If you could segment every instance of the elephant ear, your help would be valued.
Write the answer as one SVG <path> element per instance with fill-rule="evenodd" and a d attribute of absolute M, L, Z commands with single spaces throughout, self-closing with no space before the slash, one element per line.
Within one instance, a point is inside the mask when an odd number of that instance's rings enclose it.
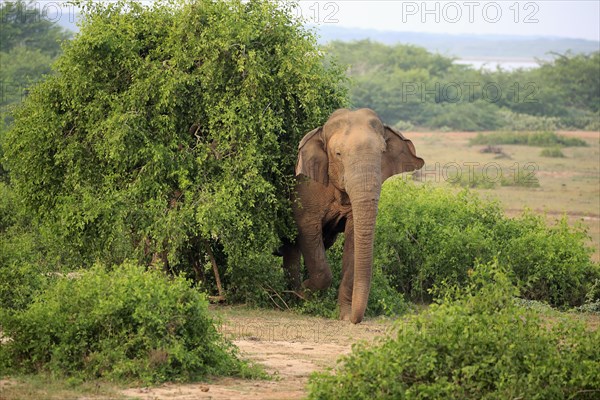
<path fill-rule="evenodd" d="M 412 142 L 404 137 L 399 131 L 389 126 L 384 125 L 384 138 L 386 141 L 386 149 L 383 154 L 382 163 L 382 179 L 383 181 L 392 176 L 400 173 L 413 171 L 422 168 L 424 164 L 424 160 L 416 155 L 416 151 Z"/>
<path fill-rule="evenodd" d="M 323 128 L 319 127 L 306 134 L 299 144 L 299 153 L 295 171 L 296 175 L 304 175 L 312 179 L 325 185 L 328 185 L 328 159 L 325 147 L 325 143 L 321 134 Z"/>

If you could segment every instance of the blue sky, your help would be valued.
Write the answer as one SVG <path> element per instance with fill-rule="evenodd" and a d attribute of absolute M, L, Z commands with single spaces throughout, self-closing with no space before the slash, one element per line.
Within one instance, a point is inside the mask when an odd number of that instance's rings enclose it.
<path fill-rule="evenodd" d="M 313 22 L 321 24 L 334 24 L 345 27 L 353 27 L 386 30 L 458 34 L 485 34 L 550 36 L 596 40 L 600 40 L 600 0 L 578 1 L 556 0 L 518 1 L 514 0 L 486 1 L 409 1 L 391 0 L 385 1 L 351 0 L 320 1 L 301 0 L 298 12 Z"/>

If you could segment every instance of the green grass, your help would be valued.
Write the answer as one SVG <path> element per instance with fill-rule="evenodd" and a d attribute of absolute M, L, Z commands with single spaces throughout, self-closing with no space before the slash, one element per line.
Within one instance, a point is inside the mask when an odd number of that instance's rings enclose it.
<path fill-rule="evenodd" d="M 503 177 L 501 180 L 501 185 L 504 186 L 520 187 L 527 188 L 539 188 L 540 186 L 539 180 L 535 173 L 536 171 L 533 169 L 519 169 L 513 172 L 515 173 Z"/>
<path fill-rule="evenodd" d="M 10 378 L 0 378 L 0 400 L 78 400 L 83 399 L 96 400 L 105 399 L 116 400 L 127 399 L 129 398 L 119 393 L 119 389 L 112 384 L 99 380 L 95 380 L 83 382 L 74 380 L 53 378 L 47 375 L 40 374 L 38 375 L 26 375 Z"/>
<path fill-rule="evenodd" d="M 520 145 L 544 147 L 553 147 L 557 146 L 570 147 L 584 147 L 588 144 L 582 139 L 558 135 L 554 132 L 544 131 L 546 132 L 531 132 L 527 133 L 509 132 L 497 132 L 486 134 L 480 133 L 468 142 L 472 145 L 497 145 L 501 144 L 510 145 Z"/>
<path fill-rule="evenodd" d="M 540 152 L 540 156 L 542 157 L 557 158 L 565 158 L 565 156 L 560 147 L 552 147 L 550 148 L 545 148 Z"/>
<path fill-rule="evenodd" d="M 597 162 L 600 157 L 600 134 L 592 132 L 571 133 L 560 136 L 584 141 L 588 146 L 561 148 L 566 158 L 556 158 L 544 157 L 527 145 L 508 145 L 502 148 L 509 158 L 497 160 L 494 154 L 480 153 L 478 148 L 470 146 L 470 140 L 478 136 L 498 136 L 497 132 L 482 133 L 478 135 L 473 133 L 411 132 L 406 134 L 414 143 L 418 154 L 425 159 L 426 165 L 422 171 L 419 180 L 443 186 L 454 186 L 450 180 L 445 178 L 455 170 L 456 165 L 461 168 L 464 176 L 471 167 L 476 171 L 480 170 L 493 163 L 502 169 L 504 178 L 512 179 L 518 169 L 536 168 L 532 172 L 539 182 L 539 187 L 511 185 L 497 185 L 491 190 L 477 186 L 472 189 L 480 192 L 486 197 L 499 200 L 506 212 L 511 216 L 520 215 L 525 208 L 546 214 L 551 223 L 566 213 L 571 224 L 583 223 L 588 229 L 591 243 L 597 250 L 593 257 L 596 261 L 600 261 L 600 211 L 598 207 L 598 199 L 600 195 L 600 169 Z M 494 168 L 489 168 L 490 175 Z"/>

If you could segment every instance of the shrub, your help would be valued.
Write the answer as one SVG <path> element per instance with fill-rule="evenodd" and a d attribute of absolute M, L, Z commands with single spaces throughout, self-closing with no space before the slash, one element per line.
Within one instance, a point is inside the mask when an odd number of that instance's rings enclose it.
<path fill-rule="evenodd" d="M 545 148 L 541 150 L 540 155 L 540 156 L 544 157 L 555 158 L 564 158 L 565 156 L 560 147 L 553 147 L 549 148 Z"/>
<path fill-rule="evenodd" d="M 506 274 L 494 264 L 477 265 L 465 290 L 454 289 L 455 300 L 433 305 L 424 313 L 399 320 L 395 337 L 385 338 L 375 345 L 361 344 L 355 345 L 350 355 L 343 358 L 335 373 L 315 373 L 309 379 L 309 399 L 512 399 L 516 398 L 537 399 L 595 399 L 600 391 L 600 329 L 589 333 L 581 323 L 570 322 L 558 323 L 548 328 L 546 323 L 536 311 L 518 306 L 513 298 L 517 293 Z"/>
<path fill-rule="evenodd" d="M 472 174 L 470 173 L 461 173 L 460 175 L 452 176 L 448 177 L 448 182 L 454 185 L 466 188 L 493 189 L 496 187 L 497 179 L 492 179 L 483 173 L 481 169 L 477 170 L 474 170 Z"/>
<path fill-rule="evenodd" d="M 554 225 L 549 226 L 544 216 L 526 212 L 519 219 L 505 219 L 500 223 L 494 233 L 497 241 L 497 251 L 502 262 L 509 266 L 522 287 L 521 295 L 528 299 L 545 301 L 554 306 L 577 306 L 583 303 L 595 280 L 600 278 L 600 266 L 590 260 L 592 249 L 586 246 L 588 236 L 583 225 L 571 227 L 566 216 L 556 221 Z"/>
<path fill-rule="evenodd" d="M 22 264 L 16 262 L 8 264 L 0 264 L 0 312 L 11 310 L 21 310 L 26 308 L 32 301 L 38 292 L 47 286 L 51 277 L 45 269 L 37 264 L 24 263 Z M 5 249 L 5 243 L 0 243 L 0 250 Z"/>
<path fill-rule="evenodd" d="M 518 133 L 514 132 L 499 132 L 484 134 L 480 133 L 474 138 L 470 139 L 470 145 L 496 145 L 501 144 L 536 146 L 543 147 L 564 146 L 564 147 L 587 146 L 587 142 L 578 138 L 567 137 L 548 131 L 543 132 Z"/>
<path fill-rule="evenodd" d="M 455 194 L 447 189 L 417 184 L 397 178 L 386 181 L 382 191 L 376 229 L 375 252 L 375 265 L 382 270 L 393 287 L 413 301 L 431 300 L 428 290 L 445 282 L 449 284 L 460 284 L 466 282 L 468 270 L 474 266 L 477 260 L 484 262 L 490 261 L 496 256 L 513 271 L 515 282 L 524 285 L 523 297 L 546 301 L 553 305 L 581 305 L 594 277 L 600 277 L 600 268 L 590 260 L 591 249 L 586 246 L 586 233 L 583 226 L 570 227 L 564 218 L 552 226 L 547 224 L 544 217 L 526 213 L 522 217 L 513 219 L 505 216 L 498 202 L 487 202 L 480 199 L 475 193 L 465 190 Z"/>
<path fill-rule="evenodd" d="M 68 268 L 90 267 L 97 259 L 110 266 L 132 258 L 145 266 L 155 261 L 172 271 L 203 272 L 189 267 L 201 265 L 206 254 L 204 243 L 217 241 L 223 252 L 224 284 L 230 300 L 262 301 L 257 287 L 261 281 L 283 282 L 281 272 L 271 267 L 276 260 L 268 249 L 276 248 L 282 235 L 294 236 L 289 197 L 298 144 L 304 134 L 321 124 L 332 111 L 346 104 L 345 74 L 331 62 L 326 64 L 315 37 L 293 16 L 290 6 L 264 0 L 243 1 L 169 0 L 146 3 L 125 0 L 114 2 L 84 1 L 81 31 L 67 43 L 50 76 L 34 87 L 16 112 L 14 123 L 3 141 L 4 159 L 21 208 L 35 221 L 34 229 L 43 231 L 41 246 L 48 257 Z"/>
<path fill-rule="evenodd" d="M 594 282 L 592 286 L 586 295 L 586 299 L 584 304 L 578 308 L 579 311 L 600 314 L 600 279 L 597 278 Z"/>
<path fill-rule="evenodd" d="M 495 224 L 502 219 L 502 211 L 498 203 L 483 203 L 477 196 L 467 191 L 462 191 L 456 196 L 451 191 L 426 185 L 421 186 L 398 179 L 390 179 L 384 185 L 381 196 L 376 229 L 375 252 L 375 262 L 384 272 L 396 289 L 413 300 L 423 301 L 429 299 L 428 290 L 435 284 L 445 281 L 454 283 L 465 282 L 468 270 L 476 259 L 490 259 L 494 254 L 494 239 L 488 233 L 492 231 Z"/>
<path fill-rule="evenodd" d="M 414 125 L 409 121 L 402 120 L 398 120 L 394 125 L 395 128 L 401 131 L 409 131 L 414 129 Z"/>
<path fill-rule="evenodd" d="M 14 213 L 14 209 L 15 197 L 13 192 L 8 185 L 0 180 L 0 234 L 2 234 L 11 226 L 15 223 Z"/>
<path fill-rule="evenodd" d="M 0 309 L 14 310 L 22 309 L 28 305 L 35 293 L 45 286 L 51 275 L 52 269 L 45 263 L 41 262 L 37 247 L 38 237 L 29 229 L 30 221 L 17 213 L 17 203 L 15 193 L 8 184 L 0 181 Z"/>
<path fill-rule="evenodd" d="M 500 128 L 501 129 L 511 131 L 550 131 L 558 129 L 561 127 L 561 118 L 545 116 L 538 116 L 514 112 L 506 109 L 501 109 L 499 113 L 502 122 Z"/>
<path fill-rule="evenodd" d="M 3 371 L 46 372 L 78 379 L 142 380 L 149 383 L 170 380 L 191 380 L 207 374 L 239 374 L 251 372 L 247 365 L 237 359 L 235 348 L 218 333 L 207 311 L 208 304 L 205 296 L 190 287 L 190 283 L 179 277 L 169 279 L 162 273 L 127 263 L 109 270 L 99 265 L 87 271 L 80 271 L 74 276 L 62 278 L 39 294 L 25 310 L 20 312 L 3 312 L 2 333 L 11 339 L 0 347 Z"/>

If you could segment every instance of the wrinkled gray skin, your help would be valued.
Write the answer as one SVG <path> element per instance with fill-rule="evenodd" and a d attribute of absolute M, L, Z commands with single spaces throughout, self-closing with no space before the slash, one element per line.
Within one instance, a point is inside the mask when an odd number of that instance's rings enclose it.
<path fill-rule="evenodd" d="M 296 169 L 296 194 L 293 211 L 298 230 L 298 235 L 295 243 L 284 245 L 281 250 L 290 283 L 294 289 L 322 290 L 331 286 L 332 274 L 324 253 L 335 241 L 338 233 L 345 232 L 342 275 L 338 298 L 341 319 L 357 324 L 362 321 L 368 301 L 372 275 L 374 231 L 382 182 L 393 175 L 419 169 L 424 165 L 424 160 L 416 156 L 414 145 L 399 132 L 383 124 L 375 112 L 369 109 L 350 110 L 341 109 L 334 112 L 323 126 L 308 133 L 301 141 Z M 300 283 L 300 258 L 302 254 L 310 278 Z"/>

